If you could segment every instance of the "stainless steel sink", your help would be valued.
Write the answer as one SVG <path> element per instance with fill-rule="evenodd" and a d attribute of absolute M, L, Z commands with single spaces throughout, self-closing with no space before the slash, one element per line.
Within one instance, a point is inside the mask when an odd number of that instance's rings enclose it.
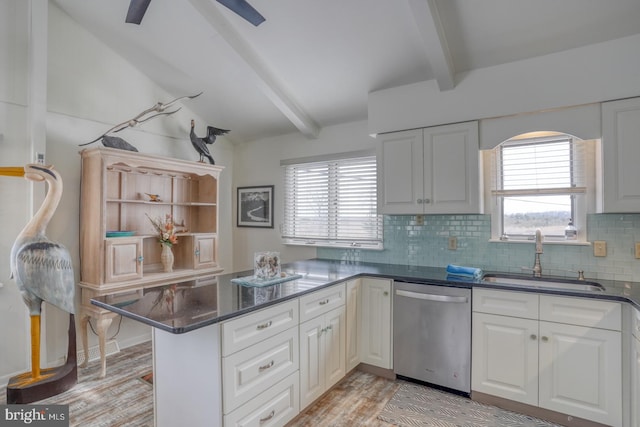
<path fill-rule="evenodd" d="M 595 292 L 604 291 L 604 287 L 598 283 L 589 281 L 552 278 L 547 279 L 543 277 L 541 278 L 536 278 L 513 275 L 501 274 L 485 274 L 482 280 L 486 283 L 498 284 L 512 286 L 518 286 L 572 291 L 571 290 Z"/>

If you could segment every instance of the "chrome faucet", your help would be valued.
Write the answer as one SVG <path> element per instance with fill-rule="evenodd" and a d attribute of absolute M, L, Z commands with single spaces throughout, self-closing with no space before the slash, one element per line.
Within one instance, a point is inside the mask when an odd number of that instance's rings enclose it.
<path fill-rule="evenodd" d="M 542 244 L 543 240 L 543 236 L 541 231 L 538 227 L 535 232 L 535 260 L 533 268 L 533 276 L 538 278 L 542 276 L 542 269 L 540 260 L 540 256 L 543 252 L 543 246 Z"/>

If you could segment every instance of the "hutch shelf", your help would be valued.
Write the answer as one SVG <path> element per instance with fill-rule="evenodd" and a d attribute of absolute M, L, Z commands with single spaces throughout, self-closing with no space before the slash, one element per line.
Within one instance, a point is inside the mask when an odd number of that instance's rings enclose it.
<path fill-rule="evenodd" d="M 106 374 L 105 352 L 106 340 L 105 334 L 116 314 L 92 305 L 91 298 L 106 295 L 125 300 L 128 294 L 140 292 L 146 288 L 210 277 L 223 271 L 217 263 L 218 232 L 218 180 L 223 168 L 219 166 L 103 147 L 81 150 L 82 162 L 80 224 L 81 298 L 80 323 L 84 353 L 84 365 L 88 359 L 87 325 L 91 318 L 95 319 L 102 365 L 101 378 Z M 175 260 L 173 272 L 164 272 L 160 260 L 161 246 L 150 218 L 164 220 L 167 215 L 171 216 L 177 230 L 178 242 L 172 248 Z"/>

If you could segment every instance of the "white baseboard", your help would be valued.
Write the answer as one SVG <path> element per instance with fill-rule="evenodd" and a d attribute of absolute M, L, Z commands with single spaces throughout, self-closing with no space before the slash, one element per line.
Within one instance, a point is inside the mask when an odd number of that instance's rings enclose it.
<path fill-rule="evenodd" d="M 120 347 L 117 340 L 107 340 L 105 347 L 105 355 L 107 356 L 118 353 L 120 351 Z M 88 348 L 88 360 L 89 362 L 101 359 L 100 358 L 100 352 L 99 345 L 95 345 Z M 85 359 L 84 352 L 83 348 L 77 351 L 77 361 L 78 365 L 82 364 Z"/>
<path fill-rule="evenodd" d="M 130 347 L 150 341 L 152 338 L 151 329 L 149 329 L 149 332 L 135 336 L 124 339 L 119 340 L 120 348 L 123 349 Z"/>
<path fill-rule="evenodd" d="M 106 356 L 117 353 L 122 349 L 134 346 L 151 340 L 151 332 L 150 332 L 120 340 L 111 339 L 107 341 L 105 350 Z M 98 344 L 89 347 L 89 362 L 101 359 Z M 79 345 L 77 353 L 77 362 L 79 366 L 84 360 L 84 352 L 81 345 Z"/>

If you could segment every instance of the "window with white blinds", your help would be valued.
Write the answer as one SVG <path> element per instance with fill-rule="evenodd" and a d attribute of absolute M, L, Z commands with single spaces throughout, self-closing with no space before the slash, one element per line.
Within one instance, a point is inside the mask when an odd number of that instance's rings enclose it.
<path fill-rule="evenodd" d="M 563 239 L 565 229 L 570 221 L 584 228 L 586 220 L 584 212 L 576 208 L 576 196 L 587 193 L 586 180 L 587 168 L 584 142 L 567 135 L 557 135 L 544 138 L 510 140 L 498 146 L 494 151 L 494 173 L 492 194 L 496 199 L 501 216 L 500 235 L 502 239 L 531 239 L 537 228 L 541 229 L 546 238 Z"/>
<path fill-rule="evenodd" d="M 382 249 L 382 241 L 383 223 L 382 216 L 377 214 L 377 177 L 375 156 L 368 156 L 288 164 L 284 165 L 284 180 L 285 184 L 283 238 L 285 243 L 322 246 L 355 247 L 374 249 Z"/>

